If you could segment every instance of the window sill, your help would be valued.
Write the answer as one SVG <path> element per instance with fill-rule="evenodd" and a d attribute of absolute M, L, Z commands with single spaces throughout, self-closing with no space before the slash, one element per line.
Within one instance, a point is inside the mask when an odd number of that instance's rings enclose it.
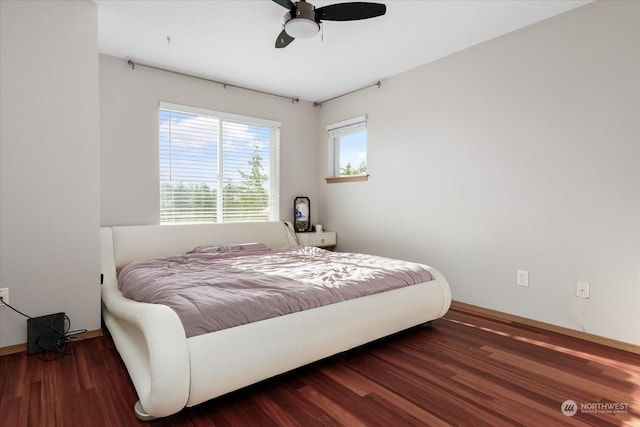
<path fill-rule="evenodd" d="M 354 175 L 350 176 L 345 176 L 329 177 L 325 178 L 326 182 L 329 184 L 335 183 L 358 182 L 363 182 L 368 181 L 368 179 L 369 175 Z"/>

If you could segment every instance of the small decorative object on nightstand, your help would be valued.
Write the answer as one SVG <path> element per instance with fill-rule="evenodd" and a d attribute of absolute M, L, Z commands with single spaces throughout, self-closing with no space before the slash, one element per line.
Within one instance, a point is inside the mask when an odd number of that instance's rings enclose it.
<path fill-rule="evenodd" d="M 321 232 L 301 233 L 295 233 L 299 244 L 303 246 L 313 246 L 322 248 L 327 249 L 332 249 L 336 246 L 337 242 L 337 237 L 336 232 L 326 231 Z"/>
<path fill-rule="evenodd" d="M 294 228 L 296 232 L 308 232 L 312 230 L 310 219 L 310 199 L 307 197 L 296 197 L 294 200 Z"/>

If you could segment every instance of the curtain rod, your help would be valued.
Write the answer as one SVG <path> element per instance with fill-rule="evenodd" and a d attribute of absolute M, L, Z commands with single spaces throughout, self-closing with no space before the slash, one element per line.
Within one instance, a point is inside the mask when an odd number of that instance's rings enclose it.
<path fill-rule="evenodd" d="M 281 98 L 291 100 L 292 103 L 298 103 L 301 99 L 273 93 L 250 88 L 228 83 L 208 78 L 173 70 L 137 62 L 128 58 L 127 63 L 134 71 L 136 66 L 140 66 L 146 68 L 161 71 L 172 73 L 178 75 L 194 78 L 209 82 L 215 83 L 223 86 L 223 88 L 231 87 L 257 93 Z"/>
<path fill-rule="evenodd" d="M 353 90 L 349 92 L 341 94 L 331 98 L 322 101 L 316 102 L 313 103 L 314 107 L 320 107 L 325 103 L 339 98 L 359 92 L 370 88 L 374 87 L 380 88 L 381 86 L 381 81 L 377 81 L 377 82 L 371 85 L 365 86 L 358 89 Z"/>

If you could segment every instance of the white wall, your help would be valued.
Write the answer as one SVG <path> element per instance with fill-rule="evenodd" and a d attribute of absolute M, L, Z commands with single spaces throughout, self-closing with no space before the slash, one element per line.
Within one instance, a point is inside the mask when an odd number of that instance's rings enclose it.
<path fill-rule="evenodd" d="M 372 89 L 325 104 L 320 111 L 317 180 L 320 196 L 320 223 L 338 232 L 339 250 L 367 252 L 425 262 L 441 270 L 449 278 L 455 300 L 640 345 L 640 2 L 597 2 L 482 44 L 385 81 L 381 89 Z M 326 124 L 368 113 L 370 181 L 365 183 L 326 184 Z M 575 297 L 576 280 L 591 282 L 591 298 L 585 301 Z M 530 288 L 515 285 L 517 268 L 530 271 Z"/>
<path fill-rule="evenodd" d="M 172 73 L 140 67 L 132 70 L 123 59 L 100 54 L 101 169 L 102 225 L 159 224 L 158 108 L 161 101 L 278 121 L 282 123 L 280 138 L 280 219 L 292 220 L 294 196 L 307 195 L 312 199 L 312 218 L 316 216 L 315 191 L 316 163 L 314 157 L 315 143 L 316 115 L 313 105 L 308 102 L 293 103 L 289 100 L 233 88 L 225 88 L 221 85 Z"/>
<path fill-rule="evenodd" d="M 70 318 L 72 328 L 100 329 L 99 237 L 99 129 L 98 96 L 97 18 L 96 6 L 90 2 L 0 1 L 0 287 L 10 288 L 10 303 L 28 315 L 37 316 L 64 311 Z M 0 307 L 0 347 L 26 342 L 26 319 L 4 307 Z"/>

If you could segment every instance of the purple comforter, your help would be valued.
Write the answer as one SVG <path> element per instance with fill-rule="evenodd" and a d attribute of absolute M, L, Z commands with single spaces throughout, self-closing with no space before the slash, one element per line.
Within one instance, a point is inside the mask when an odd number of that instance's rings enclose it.
<path fill-rule="evenodd" d="M 141 260 L 125 266 L 119 274 L 118 284 L 125 297 L 139 301 L 168 305 L 179 315 L 188 337 L 360 297 L 431 280 L 431 275 L 424 267 L 418 264 L 369 255 L 331 252 L 317 248 L 296 246 L 277 250 L 271 250 L 259 244 L 254 244 L 247 250 L 237 246 L 176 256 Z"/>

